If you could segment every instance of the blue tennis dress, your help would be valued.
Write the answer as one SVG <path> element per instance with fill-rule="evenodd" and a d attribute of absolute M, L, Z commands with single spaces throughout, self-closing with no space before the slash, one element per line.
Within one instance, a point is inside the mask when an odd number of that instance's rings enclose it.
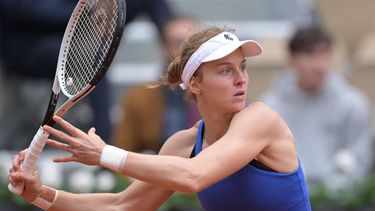
<path fill-rule="evenodd" d="M 300 163 L 298 168 L 294 171 L 290 173 L 281 173 L 273 171 L 269 171 L 258 168 L 249 163 L 237 172 L 227 177 L 198 193 L 201 204 L 206 211 L 311 211 L 310 201 L 309 200 L 307 187 L 304 179 L 304 175 Z M 203 121 L 201 121 L 198 132 L 197 139 L 192 156 L 194 156 L 201 152 L 202 148 L 204 125 Z"/>

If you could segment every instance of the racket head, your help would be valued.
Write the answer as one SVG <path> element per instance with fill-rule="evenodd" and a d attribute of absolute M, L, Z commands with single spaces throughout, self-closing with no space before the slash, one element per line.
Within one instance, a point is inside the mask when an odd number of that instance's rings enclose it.
<path fill-rule="evenodd" d="M 56 73 L 56 77 L 62 92 L 69 98 L 76 101 L 88 94 L 102 78 L 109 67 L 114 57 L 120 42 L 124 28 L 126 15 L 125 12 L 125 0 L 80 0 L 74 10 L 69 21 L 61 44 Z"/>

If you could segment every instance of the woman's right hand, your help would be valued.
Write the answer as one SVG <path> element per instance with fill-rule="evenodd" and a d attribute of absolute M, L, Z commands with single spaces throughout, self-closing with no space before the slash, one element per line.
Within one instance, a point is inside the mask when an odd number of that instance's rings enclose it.
<path fill-rule="evenodd" d="M 37 172 L 34 172 L 33 176 L 25 172 L 21 171 L 20 166 L 24 159 L 25 159 L 25 155 L 27 150 L 22 150 L 19 154 L 14 156 L 12 167 L 10 168 L 8 178 L 9 181 L 14 187 L 23 183 L 24 187 L 24 189 L 21 195 L 23 198 L 29 202 L 33 202 L 38 196 L 42 191 L 42 184 L 40 180 L 38 179 Z"/>
<path fill-rule="evenodd" d="M 54 128 L 47 125 L 43 126 L 44 131 L 57 138 L 58 141 L 50 139 L 47 140 L 47 144 L 60 150 L 71 153 L 71 156 L 65 157 L 54 158 L 53 161 L 56 162 L 77 162 L 88 165 L 92 165 L 99 166 L 100 162 L 101 155 L 103 150 L 106 145 L 104 141 L 95 133 L 95 128 L 92 128 L 86 133 L 71 124 L 60 117 L 55 115 L 53 119 L 56 123 L 66 130 L 69 134 L 62 131 Z"/>

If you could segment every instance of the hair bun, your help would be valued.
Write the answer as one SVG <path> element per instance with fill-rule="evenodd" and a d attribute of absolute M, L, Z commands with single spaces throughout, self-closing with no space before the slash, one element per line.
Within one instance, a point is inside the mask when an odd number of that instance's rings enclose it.
<path fill-rule="evenodd" d="M 167 83 L 173 86 L 175 86 L 181 83 L 181 77 L 182 69 L 181 58 L 182 57 L 178 56 L 168 65 L 167 70 Z"/>

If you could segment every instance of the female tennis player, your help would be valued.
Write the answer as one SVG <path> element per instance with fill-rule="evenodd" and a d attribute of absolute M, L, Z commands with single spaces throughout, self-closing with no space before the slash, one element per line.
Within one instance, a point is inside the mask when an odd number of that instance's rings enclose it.
<path fill-rule="evenodd" d="M 208 211 L 249 210 L 273 210 L 303 211 L 311 210 L 307 189 L 302 169 L 296 153 L 295 145 L 292 133 L 278 114 L 264 104 L 257 102 L 246 106 L 245 100 L 248 83 L 245 58 L 261 54 L 261 46 L 256 42 L 251 40 L 239 41 L 232 30 L 210 27 L 195 34 L 184 43 L 182 53 L 169 65 L 167 74 L 162 82 L 173 87 L 179 85 L 186 90 L 187 97 L 196 102 L 202 118 L 194 127 L 178 132 L 167 140 L 158 155 L 147 155 L 130 152 L 108 145 L 91 128 L 87 134 L 57 116 L 53 119 L 66 130 L 69 134 L 44 125 L 45 130 L 63 142 L 49 140 L 48 144 L 61 150 L 72 153 L 70 157 L 56 158 L 54 162 L 78 162 L 89 165 L 98 165 L 137 179 L 126 189 L 120 193 L 76 194 L 56 190 L 42 185 L 36 176 L 27 175 L 19 170 L 19 166 L 24 158 L 25 151 L 16 156 L 8 179 L 14 186 L 21 182 L 26 185 L 22 196 L 28 201 L 44 209 L 61 210 L 155 210 L 176 191 L 189 192 L 196 192 L 204 209 Z"/>

